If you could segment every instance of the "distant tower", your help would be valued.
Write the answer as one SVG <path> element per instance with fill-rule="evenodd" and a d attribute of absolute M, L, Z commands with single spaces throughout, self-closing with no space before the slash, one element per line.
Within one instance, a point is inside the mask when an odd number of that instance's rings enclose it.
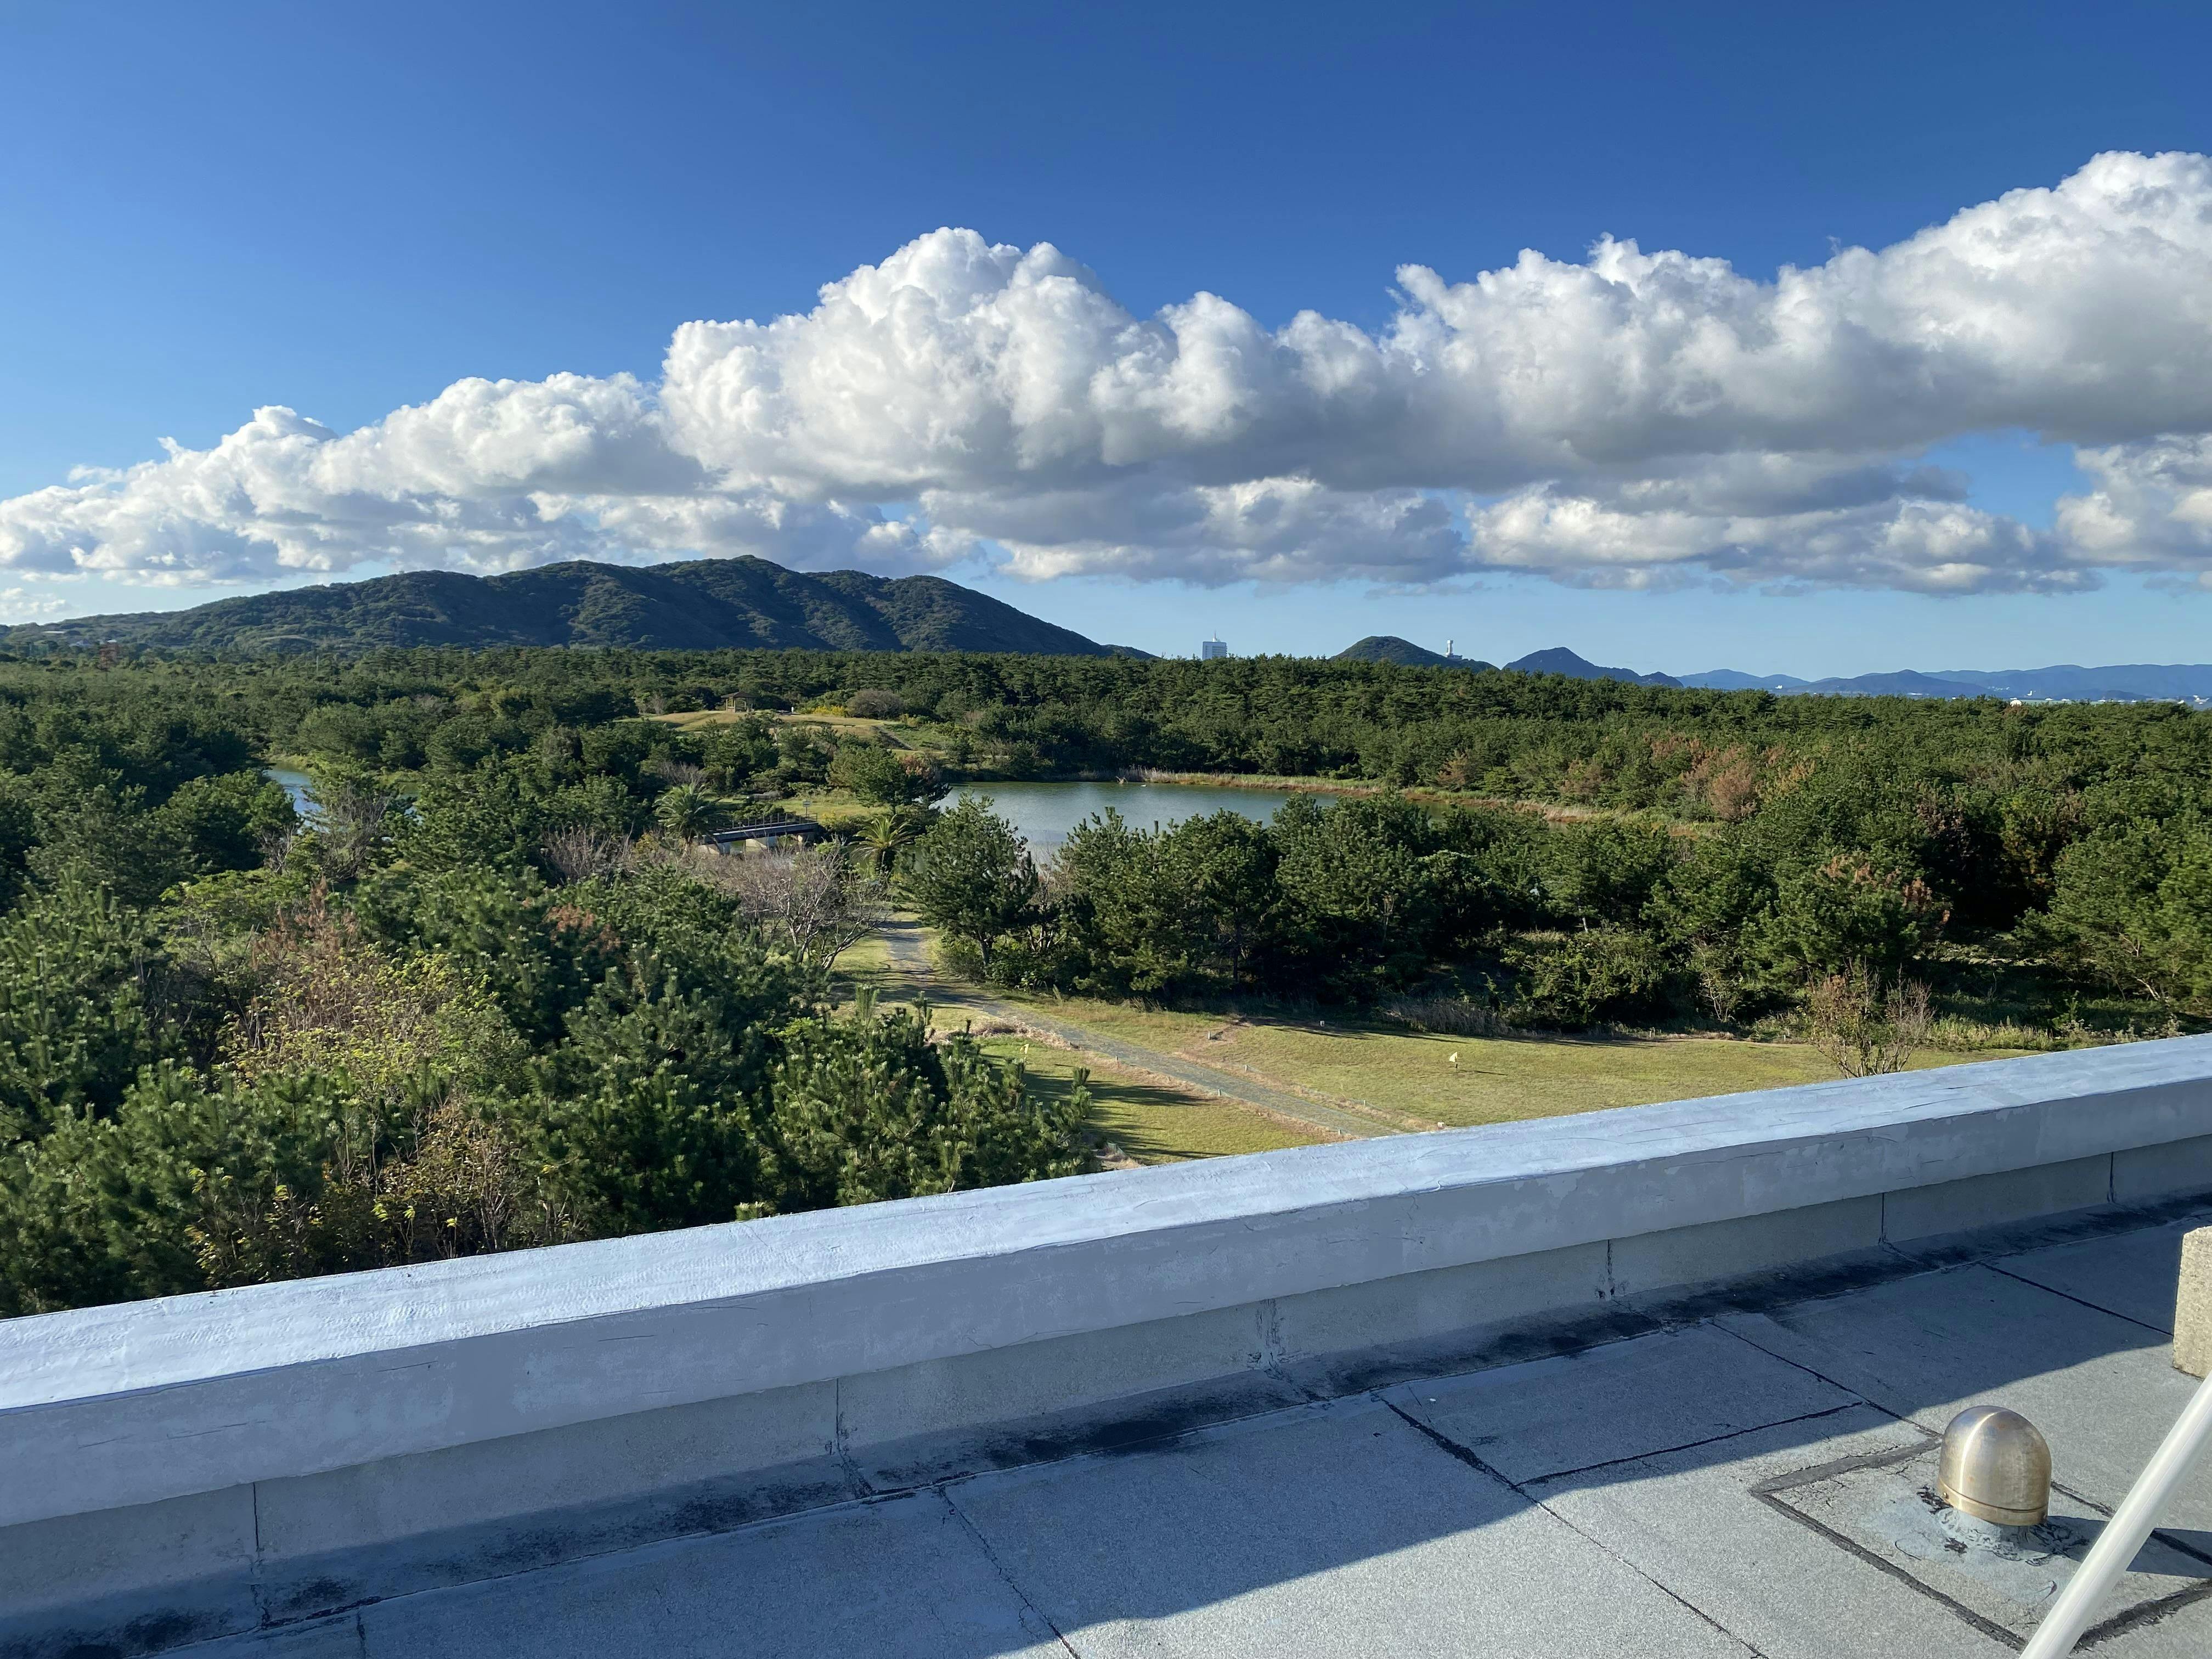
<path fill-rule="evenodd" d="M 1448 661 L 1455 659 L 1455 654 L 1454 647 L 1455 641 L 1448 638 L 1445 657 Z"/>
<path fill-rule="evenodd" d="M 1200 653 L 1201 659 L 1207 660 L 1227 658 L 1230 654 L 1229 648 L 1224 641 L 1216 637 L 1201 641 Z"/>

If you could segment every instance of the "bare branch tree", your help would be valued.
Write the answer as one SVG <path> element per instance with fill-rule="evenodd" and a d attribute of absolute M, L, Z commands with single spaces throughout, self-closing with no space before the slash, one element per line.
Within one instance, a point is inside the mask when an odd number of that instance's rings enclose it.
<path fill-rule="evenodd" d="M 734 894 L 747 918 L 782 937 L 796 957 L 827 969 L 848 947 L 884 926 L 889 918 L 889 884 L 884 877 L 863 871 L 842 844 L 834 843 L 785 853 L 746 854 L 698 861 L 707 877 Z"/>
<path fill-rule="evenodd" d="M 547 833 L 542 844 L 545 858 L 567 881 L 574 882 L 620 872 L 632 865 L 634 848 L 628 837 L 585 825 L 574 825 Z"/>
<path fill-rule="evenodd" d="M 1933 1024 L 1927 986 L 1902 979 L 1885 991 L 1879 975 L 1856 962 L 1843 972 L 1817 981 L 1807 992 L 1804 1014 L 1811 1043 L 1846 1076 L 1865 1076 L 1900 1072 L 1929 1036 Z"/>

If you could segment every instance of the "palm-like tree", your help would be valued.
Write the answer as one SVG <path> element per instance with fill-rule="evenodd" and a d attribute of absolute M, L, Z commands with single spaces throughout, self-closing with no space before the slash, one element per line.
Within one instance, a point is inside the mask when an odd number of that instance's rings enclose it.
<path fill-rule="evenodd" d="M 655 805 L 655 817 L 665 830 L 687 842 L 698 839 L 723 826 L 729 815 L 721 802 L 697 782 L 687 782 L 673 786 L 661 793 Z"/>
<path fill-rule="evenodd" d="M 898 811 L 884 813 L 857 830 L 853 839 L 870 854 L 878 872 L 887 876 L 893 872 L 898 854 L 918 838 L 921 830 L 914 812 Z"/>

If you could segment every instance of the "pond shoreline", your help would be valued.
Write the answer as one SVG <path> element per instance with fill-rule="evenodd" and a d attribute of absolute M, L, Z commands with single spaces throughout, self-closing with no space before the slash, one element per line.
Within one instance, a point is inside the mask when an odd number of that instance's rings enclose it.
<path fill-rule="evenodd" d="M 1090 771 L 1019 780 L 975 774 L 958 775 L 956 788 L 980 788 L 996 784 L 1048 784 L 1094 782 L 1124 782 L 1252 790 L 1279 793 L 1304 793 L 1349 799 L 1394 794 L 1424 804 L 1504 809 L 1530 813 L 1553 822 L 1581 822 L 1606 817 L 1665 816 L 1459 792 L 1424 786 L 1399 787 L 1361 780 L 1339 780 L 1306 775 L 1212 773 L 1138 767 L 1110 771 Z M 1690 823 L 1674 826 L 1693 834 L 1710 827 Z"/>

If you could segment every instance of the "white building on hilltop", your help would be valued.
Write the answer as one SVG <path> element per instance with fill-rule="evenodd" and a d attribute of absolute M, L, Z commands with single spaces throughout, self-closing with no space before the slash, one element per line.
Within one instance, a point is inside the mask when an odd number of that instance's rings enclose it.
<path fill-rule="evenodd" d="M 1201 659 L 1207 660 L 1227 658 L 1230 654 L 1229 648 L 1224 641 L 1216 637 L 1201 641 L 1200 653 Z"/>

